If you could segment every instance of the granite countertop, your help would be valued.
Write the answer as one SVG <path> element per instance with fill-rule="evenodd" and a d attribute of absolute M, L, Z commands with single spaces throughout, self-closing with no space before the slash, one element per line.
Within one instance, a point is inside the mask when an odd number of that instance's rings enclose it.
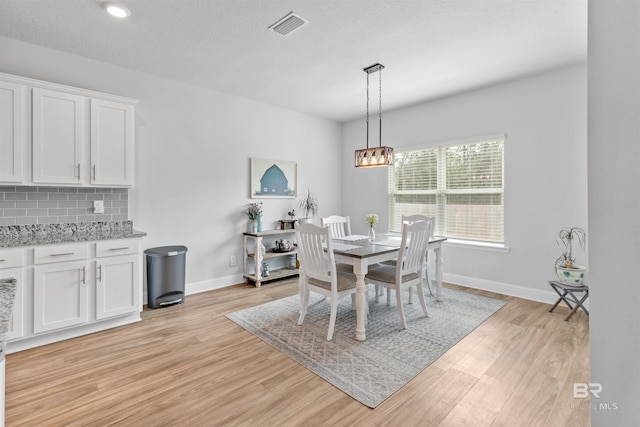
<path fill-rule="evenodd" d="M 87 222 L 81 223 L 47 224 L 0 226 L 0 248 L 30 246 L 79 242 L 116 239 L 137 238 L 146 236 L 145 232 L 134 230 L 131 221 L 111 221 L 107 222 Z"/>
<path fill-rule="evenodd" d="M 16 279 L 0 279 L 0 356 L 0 361 L 5 357 L 5 350 L 10 323 L 12 316 L 15 297 L 16 283 Z"/>

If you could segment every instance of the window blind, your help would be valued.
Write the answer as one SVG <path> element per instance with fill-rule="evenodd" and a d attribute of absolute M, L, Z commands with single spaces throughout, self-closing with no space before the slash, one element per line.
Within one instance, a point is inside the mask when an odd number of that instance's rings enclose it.
<path fill-rule="evenodd" d="M 396 153 L 394 165 L 389 168 L 389 204 L 390 230 L 400 232 L 402 215 L 421 214 L 435 218 L 435 234 L 452 238 L 504 244 L 504 138 L 499 138 L 452 145 L 446 145 Z"/>

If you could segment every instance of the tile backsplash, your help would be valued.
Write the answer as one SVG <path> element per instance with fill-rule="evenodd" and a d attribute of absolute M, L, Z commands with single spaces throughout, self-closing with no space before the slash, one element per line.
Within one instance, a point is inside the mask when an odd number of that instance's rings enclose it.
<path fill-rule="evenodd" d="M 121 221 L 128 220 L 128 189 L 104 188 L 33 187 L 21 186 L 0 186 L 0 225 L 51 224 L 102 221 Z M 104 214 L 95 214 L 93 211 L 93 200 L 104 200 Z"/>

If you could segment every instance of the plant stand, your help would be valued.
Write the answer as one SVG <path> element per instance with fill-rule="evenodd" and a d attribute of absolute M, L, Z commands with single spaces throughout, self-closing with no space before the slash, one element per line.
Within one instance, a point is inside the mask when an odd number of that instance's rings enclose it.
<path fill-rule="evenodd" d="M 549 284 L 560 297 L 551 308 L 548 312 L 552 312 L 559 304 L 562 300 L 572 310 L 565 319 L 566 322 L 580 307 L 588 316 L 590 314 L 583 304 L 587 299 L 589 295 L 589 288 L 585 285 L 575 286 L 556 281 L 549 281 Z M 575 294 L 583 294 L 580 298 Z"/>

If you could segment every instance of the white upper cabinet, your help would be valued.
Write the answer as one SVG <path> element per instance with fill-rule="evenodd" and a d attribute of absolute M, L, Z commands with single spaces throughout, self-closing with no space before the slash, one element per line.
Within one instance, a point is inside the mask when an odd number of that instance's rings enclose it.
<path fill-rule="evenodd" d="M 94 186 L 99 187 L 132 187 L 134 175 L 134 110 L 137 100 L 0 73 L 0 184 L 73 186 L 78 187 Z"/>
<path fill-rule="evenodd" d="M 23 161 L 24 143 L 24 110 L 23 106 L 24 100 L 25 87 L 21 85 L 0 81 L 0 182 L 13 183 L 22 183 L 25 179 L 23 171 L 24 169 Z"/>
<path fill-rule="evenodd" d="M 88 167 L 82 164 L 83 145 L 85 140 L 86 102 L 83 97 L 56 91 L 34 88 L 32 102 L 33 119 L 32 124 L 32 147 L 33 151 L 32 178 L 34 183 L 55 184 L 82 184 L 83 169 Z"/>
<path fill-rule="evenodd" d="M 91 183 L 97 185 L 122 186 L 133 186 L 133 158 L 134 154 L 133 137 L 133 129 L 134 107 L 130 105 L 95 99 L 91 99 Z"/>

